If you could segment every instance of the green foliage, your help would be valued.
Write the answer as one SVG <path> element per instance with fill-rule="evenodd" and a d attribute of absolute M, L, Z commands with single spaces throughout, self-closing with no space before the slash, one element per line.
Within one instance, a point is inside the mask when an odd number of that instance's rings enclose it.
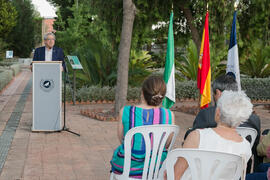
<path fill-rule="evenodd" d="M 12 64 L 10 67 L 11 71 L 12 69 L 13 75 L 14 76 L 18 75 L 18 74 L 21 70 L 21 65 L 17 63 L 16 64 Z"/>
<path fill-rule="evenodd" d="M 113 86 L 116 82 L 116 70 L 115 65 L 116 61 L 110 56 L 110 52 L 109 52 L 102 46 L 101 42 L 97 41 L 93 37 L 92 40 L 88 42 L 87 43 L 86 45 L 81 47 L 77 52 L 78 56 L 84 69 L 82 70 L 84 71 L 79 72 L 78 77 L 85 81 L 87 84 L 84 85 L 91 85 L 89 84 L 105 86 L 108 85 Z"/>
<path fill-rule="evenodd" d="M 13 0 L 12 2 L 18 12 L 17 23 L 16 25 L 11 32 L 8 37 L 8 41 L 10 44 L 9 48 L 13 50 L 15 56 L 24 57 L 29 57 L 30 54 L 35 46 L 35 27 L 34 22 L 35 24 L 34 18 L 35 12 L 30 0 Z"/>
<path fill-rule="evenodd" d="M 267 90 L 270 89 L 270 78 L 241 78 L 241 84 L 242 88 L 252 100 L 270 100 L 270 91 Z M 83 87 L 77 91 L 76 99 L 80 101 L 88 101 L 109 100 L 114 100 L 115 88 L 106 86 L 105 87 L 93 86 L 88 87 Z M 175 91 L 177 99 L 198 99 L 198 92 L 197 85 L 196 81 L 184 81 L 182 82 L 176 81 L 176 87 Z M 132 87 L 134 88 L 129 87 L 127 97 L 128 100 L 135 100 L 135 99 L 139 100 L 141 96 L 141 87 Z M 67 97 L 66 97 L 68 101 L 72 101 L 72 90 L 68 85 L 67 90 Z"/>
<path fill-rule="evenodd" d="M 245 74 L 253 78 L 255 77 L 260 78 L 270 77 L 270 46 L 265 46 L 262 41 L 258 40 L 256 41 L 254 41 L 252 45 L 246 50 L 246 56 L 242 59 L 240 69 L 241 67 L 241 74 Z"/>
<path fill-rule="evenodd" d="M 181 74 L 176 74 L 176 78 L 180 81 L 182 81 L 186 79 L 189 80 L 197 80 L 198 62 L 198 56 L 197 49 L 195 43 L 191 40 L 189 40 L 189 42 L 184 52 L 179 51 L 176 56 L 175 61 L 175 67 L 180 73 Z M 211 75 L 212 79 L 214 79 L 218 76 L 225 73 L 226 64 L 220 62 L 225 61 L 226 61 L 227 56 L 227 52 L 223 51 L 213 48 L 212 47 L 210 51 Z"/>
<path fill-rule="evenodd" d="M 3 59 L 4 56 L 5 58 L 5 50 L 7 50 L 8 45 L 4 40 L 0 38 L 0 61 L 4 60 Z"/>
<path fill-rule="evenodd" d="M 16 24 L 17 12 L 15 8 L 10 1 L 4 0 L 0 0 L 0 38 L 4 38 L 9 34 L 12 29 Z M 1 52 L 1 48 L 0 46 L 0 50 Z"/>
<path fill-rule="evenodd" d="M 104 86 L 109 85 L 114 85 L 116 81 L 116 54 L 113 53 L 109 41 L 106 39 L 108 31 L 104 30 L 98 29 L 104 25 L 102 21 L 96 16 L 91 13 L 87 5 L 86 7 L 87 2 L 81 2 L 78 6 L 74 5 L 70 9 L 74 15 L 65 21 L 62 20 L 61 14 L 59 14 L 57 23 L 56 21 L 56 26 L 60 27 L 61 31 L 57 31 L 57 45 L 64 49 L 65 54 L 70 55 L 77 55 L 80 60 L 83 67 L 83 71 L 78 71 L 76 75 L 79 80 L 79 87 L 83 86 L 96 85 Z"/>
<path fill-rule="evenodd" d="M 40 43 L 41 41 L 42 43 L 42 18 L 37 16 L 35 16 L 34 19 L 34 44 L 36 45 Z"/>
<path fill-rule="evenodd" d="M 131 87 L 133 88 L 129 87 L 128 89 L 127 96 L 127 100 L 137 100 L 135 99 L 140 100 L 141 94 L 141 87 Z"/>
<path fill-rule="evenodd" d="M 53 4 L 57 7 L 58 7 L 58 11 L 57 12 L 58 18 L 61 17 L 61 21 L 65 20 L 64 21 L 64 22 L 63 26 L 59 26 L 59 24 L 54 27 L 56 30 L 61 31 L 68 27 L 67 21 L 69 17 L 70 18 L 73 17 L 72 12 L 73 11 L 69 8 L 72 7 L 74 4 L 74 0 L 47 0 Z M 58 22 L 58 19 L 57 20 Z"/>
<path fill-rule="evenodd" d="M 270 13 L 269 8 L 270 10 L 270 4 L 269 0 L 258 0 L 254 1 L 245 1 L 241 4 L 241 8 L 244 10 L 239 13 L 240 14 L 238 18 L 239 20 L 241 36 L 244 42 L 243 47 L 243 51 L 253 43 L 254 39 L 259 39 L 264 42 L 262 43 L 265 45 L 270 45 Z"/>
<path fill-rule="evenodd" d="M 12 75 L 12 70 L 6 70 L 0 69 L 0 91 L 11 81 L 13 76 Z"/>
<path fill-rule="evenodd" d="M 241 81 L 241 86 L 242 90 L 244 90 L 248 96 L 249 97 L 253 100 L 269 100 L 270 98 L 270 90 L 269 92 L 270 84 L 270 78 L 242 78 Z"/>
<path fill-rule="evenodd" d="M 76 98 L 79 101 L 90 101 L 107 100 L 112 100 L 113 97 L 109 95 L 114 94 L 114 89 L 107 87 L 99 88 L 101 87 L 95 86 L 91 86 L 89 87 L 83 87 L 77 91 Z"/>
<path fill-rule="evenodd" d="M 198 54 L 197 49 L 195 43 L 191 40 L 189 40 L 188 44 L 184 53 L 182 52 L 177 53 L 175 60 L 175 66 L 176 70 L 180 71 L 182 75 L 176 75 L 176 78 L 181 81 L 185 79 L 182 77 L 184 77 L 189 80 L 195 80 L 197 79 L 198 61 Z"/>
<path fill-rule="evenodd" d="M 229 52 L 222 50 L 218 50 L 220 49 L 210 47 L 210 54 L 211 72 L 211 79 L 215 79 L 219 76 L 226 73 L 226 64 L 225 64 L 227 61 L 227 53 Z"/>
<path fill-rule="evenodd" d="M 184 99 L 189 98 L 196 99 L 198 96 L 197 82 L 195 81 L 184 81 L 182 82 L 176 82 L 175 87 L 176 98 L 179 99 Z"/>
<path fill-rule="evenodd" d="M 103 86 L 105 87 L 96 86 L 92 86 L 86 87 L 88 86 L 84 86 L 77 90 L 76 95 L 76 100 L 81 101 L 85 101 L 83 102 L 90 101 L 96 101 L 101 100 L 114 101 L 115 95 L 115 87 Z M 141 88 L 137 87 L 133 87 L 135 88 L 128 88 L 128 94 L 127 99 L 130 100 L 140 99 Z M 66 93 L 66 100 L 68 101 L 72 101 L 72 88 L 69 86 L 67 86 Z"/>
<path fill-rule="evenodd" d="M 148 54 L 148 51 L 139 51 L 131 50 L 130 56 L 129 67 L 129 85 L 133 86 L 132 87 L 141 85 L 143 81 L 145 78 L 146 77 L 151 74 L 151 70 L 153 67 L 155 63 L 155 62 L 151 60 L 151 55 Z"/>
<path fill-rule="evenodd" d="M 61 0 L 50 0 L 60 6 L 56 28 L 58 31 L 57 40 L 65 50 L 65 54 L 71 54 L 78 53 L 80 60 L 85 58 L 83 64 L 87 64 L 84 72 L 79 73 L 81 81 L 86 80 L 87 84 L 80 83 L 82 85 L 96 84 L 101 85 L 114 85 L 116 76 L 116 64 L 122 24 L 122 1 L 118 0 L 105 0 L 101 1 L 89 0 L 81 0 L 77 1 L 69 0 L 65 1 Z M 133 28 L 132 45 L 132 52 L 137 52 L 143 48 L 148 51 L 151 56 L 151 60 L 155 62 L 154 68 L 163 68 L 165 60 L 169 16 L 171 11 L 171 4 L 174 3 L 174 37 L 176 49 L 183 49 L 188 41 L 196 36 L 201 40 L 202 32 L 206 10 L 206 1 L 190 0 L 174 0 L 169 2 L 162 0 L 138 0 L 133 2 L 136 6 L 137 11 Z M 253 59 L 254 52 L 249 49 L 256 38 L 260 39 L 264 45 L 269 45 L 270 31 L 269 32 L 270 11 L 266 10 L 270 8 L 270 0 L 258 0 L 254 1 L 246 0 L 242 0 L 238 6 L 237 19 L 237 39 L 239 50 L 239 56 L 241 64 L 248 59 Z M 209 1 L 209 29 L 212 79 L 225 72 L 231 27 L 233 16 L 234 6 L 234 1 L 222 0 Z M 176 55 L 175 61 L 177 70 L 181 72 L 181 76 L 175 75 L 179 80 L 188 79 L 196 79 L 197 67 L 197 61 L 194 43 L 192 47 L 187 47 L 187 50 Z M 132 79 L 138 79 L 138 69 L 134 70 L 130 67 L 129 78 L 130 85 L 135 86 L 134 82 L 140 82 Z M 93 48 L 87 41 L 92 41 L 97 44 L 98 48 L 91 52 L 82 52 Z M 157 25 L 159 21 L 165 23 L 153 31 L 152 27 L 153 24 Z M 250 70 L 241 67 L 241 74 L 248 74 Z M 153 44 L 160 47 L 157 54 L 153 52 Z M 195 30 L 190 27 L 188 20 L 191 20 Z M 108 67 L 101 63 L 101 59 L 109 64 Z M 185 10 L 189 10 L 189 18 Z M 102 58 L 99 54 L 106 51 L 106 53 L 102 53 Z M 199 43 L 195 41 L 197 48 Z M 100 73 L 105 74 L 103 78 Z M 253 66 L 260 66 L 258 63 Z M 78 1 L 78 7 L 75 5 Z M 267 71 L 268 67 L 264 66 Z M 105 78 L 109 76 L 109 80 Z"/>

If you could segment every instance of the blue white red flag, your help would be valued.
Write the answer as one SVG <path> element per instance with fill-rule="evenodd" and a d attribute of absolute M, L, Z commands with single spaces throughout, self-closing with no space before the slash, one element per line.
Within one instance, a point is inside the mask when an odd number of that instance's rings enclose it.
<path fill-rule="evenodd" d="M 239 62 L 238 49 L 236 35 L 236 21 L 237 11 L 235 11 L 234 14 L 232 26 L 230 38 L 230 42 L 228 54 L 227 60 L 227 64 L 226 73 L 234 76 L 237 82 L 238 86 L 238 91 L 240 91 L 241 90 L 240 77 Z"/>

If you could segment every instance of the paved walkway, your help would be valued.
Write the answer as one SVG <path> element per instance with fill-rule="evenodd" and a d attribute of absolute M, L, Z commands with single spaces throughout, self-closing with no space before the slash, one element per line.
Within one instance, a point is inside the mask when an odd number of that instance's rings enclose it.
<path fill-rule="evenodd" d="M 25 69 L 14 80 L 0 95 L 0 127 L 1 139 L 5 133 L 9 132 L 8 138 L 4 139 L 4 142 L 11 142 L 0 144 L 0 166 L 3 161 L 3 166 L 1 170 L 0 180 L 105 180 L 109 179 L 110 164 L 109 163 L 113 151 L 119 144 L 116 133 L 117 127 L 117 122 L 102 122 L 80 115 L 80 109 L 104 107 L 110 109 L 113 105 L 109 104 L 89 105 L 67 105 L 67 112 L 66 116 L 67 126 L 73 131 L 80 134 L 80 137 L 66 131 L 49 133 L 41 132 L 31 132 L 32 120 L 32 98 L 31 89 L 27 89 L 27 85 L 31 80 L 31 72 Z M 179 112 L 175 112 L 176 118 L 176 124 L 180 126 L 180 133 L 177 139 L 175 147 L 180 147 L 185 131 L 193 124 L 194 116 Z M 270 127 L 270 121 L 269 112 L 261 107 L 256 107 L 256 111 L 260 116 L 262 120 L 262 129 Z M 14 126 L 8 126 L 9 122 L 16 122 L 17 119 L 18 127 Z"/>

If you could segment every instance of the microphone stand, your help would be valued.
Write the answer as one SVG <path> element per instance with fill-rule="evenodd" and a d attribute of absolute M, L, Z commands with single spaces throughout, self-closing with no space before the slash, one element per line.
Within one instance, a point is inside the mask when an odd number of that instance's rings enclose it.
<path fill-rule="evenodd" d="M 65 62 L 65 60 L 63 60 L 65 65 L 64 72 L 64 122 L 63 127 L 61 131 L 66 131 L 70 133 L 74 134 L 78 136 L 79 136 L 81 135 L 77 133 L 70 130 L 68 130 L 70 129 L 66 127 L 66 81 L 68 77 L 66 76 L 68 76 L 68 72 L 67 65 Z"/>

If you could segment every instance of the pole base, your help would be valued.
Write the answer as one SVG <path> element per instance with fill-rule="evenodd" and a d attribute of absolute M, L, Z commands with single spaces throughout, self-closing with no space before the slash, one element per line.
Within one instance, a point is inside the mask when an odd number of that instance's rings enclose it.
<path fill-rule="evenodd" d="M 79 136 L 81 135 L 77 133 L 70 130 L 68 129 L 70 128 L 64 127 L 63 127 L 62 131 L 66 131 L 70 133 L 74 134 L 78 136 Z"/>

